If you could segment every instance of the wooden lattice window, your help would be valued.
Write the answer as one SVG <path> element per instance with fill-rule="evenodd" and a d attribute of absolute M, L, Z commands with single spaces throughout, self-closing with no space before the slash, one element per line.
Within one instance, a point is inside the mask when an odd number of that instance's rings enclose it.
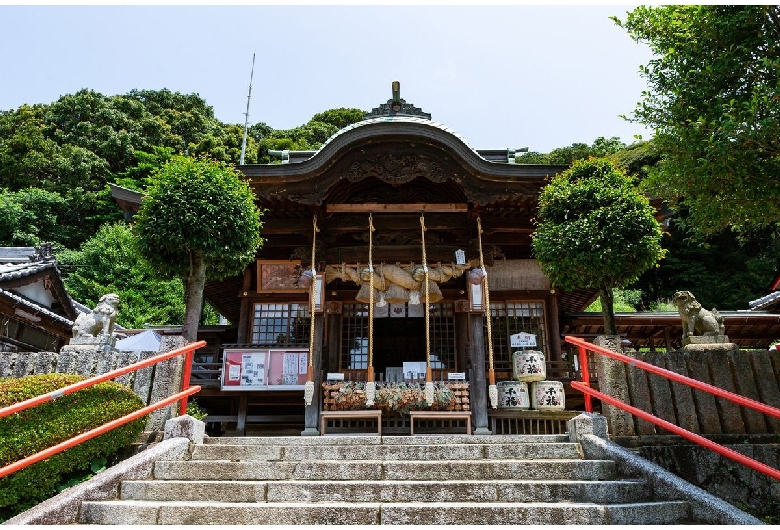
<path fill-rule="evenodd" d="M 308 346 L 310 329 L 310 313 L 307 305 L 292 303 L 271 304 L 255 303 L 252 321 L 252 343 L 257 345 L 274 346 Z"/>
<path fill-rule="evenodd" d="M 510 335 L 522 332 L 526 332 L 536 335 L 537 345 L 535 349 L 542 351 L 549 359 L 547 342 L 544 303 L 540 301 L 533 301 L 509 302 L 490 302 L 494 360 L 494 369 L 499 370 L 512 370 L 512 350 L 510 346 Z M 486 368 L 489 366 L 486 346 Z M 485 324 L 485 336 L 487 336 L 487 328 Z"/>

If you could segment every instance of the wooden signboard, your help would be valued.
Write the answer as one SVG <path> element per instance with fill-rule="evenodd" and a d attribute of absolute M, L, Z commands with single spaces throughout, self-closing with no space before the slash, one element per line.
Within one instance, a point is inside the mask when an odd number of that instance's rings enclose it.
<path fill-rule="evenodd" d="M 299 261 L 268 261 L 258 260 L 257 265 L 257 280 L 258 292 L 299 292 L 308 290 L 297 285 L 301 270 Z"/>

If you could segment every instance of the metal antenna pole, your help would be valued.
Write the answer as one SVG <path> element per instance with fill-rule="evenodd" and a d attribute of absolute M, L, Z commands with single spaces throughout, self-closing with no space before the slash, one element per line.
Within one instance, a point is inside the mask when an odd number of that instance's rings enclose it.
<path fill-rule="evenodd" d="M 252 84 L 253 78 L 253 74 L 255 59 L 255 53 L 253 53 L 253 57 L 248 94 L 247 101 L 247 105 L 245 115 L 245 122 L 243 135 L 241 152 L 239 165 L 244 165 L 246 146 L 248 125 L 249 109 L 251 97 Z"/>

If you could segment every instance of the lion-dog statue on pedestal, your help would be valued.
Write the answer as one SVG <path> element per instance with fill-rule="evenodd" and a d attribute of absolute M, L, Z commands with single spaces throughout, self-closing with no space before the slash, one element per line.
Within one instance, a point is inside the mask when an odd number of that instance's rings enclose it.
<path fill-rule="evenodd" d="M 100 336 L 109 337 L 112 335 L 119 305 L 119 296 L 114 293 L 109 293 L 100 298 L 99 302 L 96 306 L 92 313 L 85 313 L 79 314 L 75 321 L 72 329 L 74 338 L 92 338 Z"/>
<path fill-rule="evenodd" d="M 696 335 L 709 337 L 725 336 L 725 329 L 722 316 L 714 309 L 711 311 L 704 309 L 691 292 L 687 291 L 677 291 L 674 295 L 673 300 L 677 307 L 682 320 L 683 339 L 689 338 Z"/>

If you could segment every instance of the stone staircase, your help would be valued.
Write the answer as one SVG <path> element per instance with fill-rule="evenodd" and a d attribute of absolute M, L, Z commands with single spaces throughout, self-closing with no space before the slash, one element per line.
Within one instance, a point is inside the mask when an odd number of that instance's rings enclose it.
<path fill-rule="evenodd" d="M 473 524 L 695 524 L 690 504 L 681 500 L 658 500 L 649 481 L 621 475 L 622 467 L 612 460 L 584 459 L 581 444 L 569 442 L 569 435 L 508 436 L 441 436 L 362 436 L 205 438 L 202 444 L 195 444 L 188 460 L 156 460 L 150 480 L 122 480 L 118 500 L 82 501 L 78 518 L 79 524 L 146 524 L 431 524 L 450 525 Z"/>

